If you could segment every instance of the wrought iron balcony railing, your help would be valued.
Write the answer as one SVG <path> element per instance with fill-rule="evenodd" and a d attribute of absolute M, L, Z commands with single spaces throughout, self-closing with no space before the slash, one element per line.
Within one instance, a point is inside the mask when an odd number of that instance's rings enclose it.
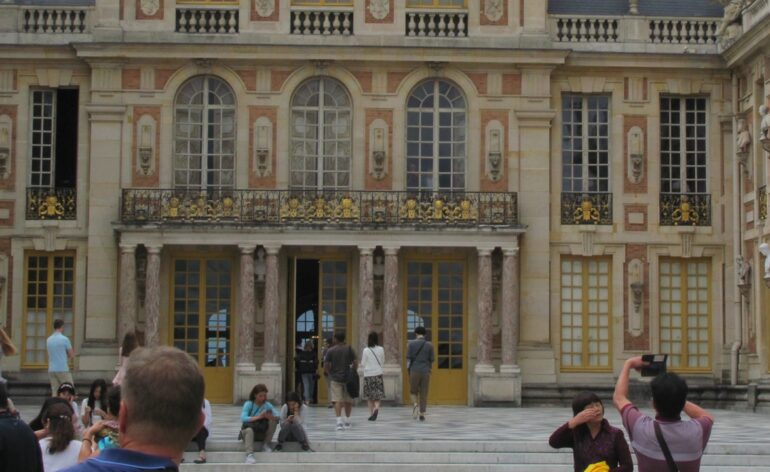
<path fill-rule="evenodd" d="M 561 225 L 612 225 L 612 193 L 588 192 L 563 192 L 561 195 Z"/>
<path fill-rule="evenodd" d="M 660 226 L 711 226 L 711 198 L 710 194 L 682 194 L 660 193 Z"/>
<path fill-rule="evenodd" d="M 75 220 L 77 216 L 76 207 L 76 188 L 44 188 L 28 187 L 26 193 L 26 220 Z"/>
<path fill-rule="evenodd" d="M 210 223 L 214 224 L 269 225 L 395 226 L 402 225 L 464 227 L 483 226 L 518 226 L 517 193 L 458 192 L 442 194 L 390 191 L 308 191 L 286 190 L 201 190 L 179 189 L 124 189 L 122 193 L 121 222 L 131 224 L 191 224 Z"/>
<path fill-rule="evenodd" d="M 757 200 L 759 220 L 763 221 L 767 219 L 767 186 L 761 186 L 757 191 Z"/>

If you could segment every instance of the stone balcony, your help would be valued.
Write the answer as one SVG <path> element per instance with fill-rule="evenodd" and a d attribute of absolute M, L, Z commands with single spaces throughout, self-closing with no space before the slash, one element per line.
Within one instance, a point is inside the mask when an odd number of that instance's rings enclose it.
<path fill-rule="evenodd" d="M 133 189 L 122 190 L 120 221 L 124 224 L 143 226 L 210 225 L 336 227 L 352 229 L 400 227 L 449 228 L 479 228 L 483 227 L 518 228 L 517 194 L 486 192 L 424 193 L 393 191 L 343 191 L 261 190 Z"/>

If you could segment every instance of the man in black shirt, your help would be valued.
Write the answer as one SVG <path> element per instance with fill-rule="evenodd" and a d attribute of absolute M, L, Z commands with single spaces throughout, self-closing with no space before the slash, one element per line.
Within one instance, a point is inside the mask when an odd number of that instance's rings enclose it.
<path fill-rule="evenodd" d="M 44 468 L 40 449 L 34 433 L 28 425 L 19 419 L 17 414 L 8 409 L 8 398 L 6 384 L 0 381 L 0 470 L 4 471 L 25 472 L 43 472 Z"/>

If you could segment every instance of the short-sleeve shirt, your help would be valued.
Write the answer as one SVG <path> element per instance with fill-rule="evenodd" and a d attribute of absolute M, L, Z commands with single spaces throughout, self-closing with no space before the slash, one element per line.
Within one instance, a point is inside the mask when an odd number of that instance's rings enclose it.
<path fill-rule="evenodd" d="M 152 471 L 177 472 L 179 467 L 168 458 L 150 455 L 132 450 L 117 448 L 103 450 L 100 454 L 61 472 L 141 472 Z"/>
<path fill-rule="evenodd" d="M 699 470 L 702 455 L 710 436 L 713 422 L 708 416 L 686 421 L 678 420 L 673 421 L 658 419 L 663 436 L 680 471 L 681 472 L 695 472 Z M 623 424 L 631 440 L 631 445 L 636 453 L 638 469 L 641 472 L 656 472 L 668 469 L 666 461 L 658 442 L 654 428 L 655 419 L 641 413 L 635 405 L 629 403 L 622 409 L 621 413 Z"/>
<path fill-rule="evenodd" d="M 353 363 L 356 359 L 355 353 L 349 345 L 345 344 L 338 344 L 329 349 L 326 355 L 326 362 L 330 363 L 329 377 L 336 382 L 345 382 L 346 378 L 347 367 Z"/>
<path fill-rule="evenodd" d="M 61 333 L 57 331 L 47 338 L 47 346 L 49 365 L 48 372 L 69 372 L 68 357 L 67 353 L 72 347 L 69 339 Z"/>

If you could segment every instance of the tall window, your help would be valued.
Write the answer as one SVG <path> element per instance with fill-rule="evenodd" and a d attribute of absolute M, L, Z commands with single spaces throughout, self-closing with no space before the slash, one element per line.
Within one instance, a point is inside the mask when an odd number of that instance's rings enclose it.
<path fill-rule="evenodd" d="M 692 260 L 662 259 L 660 265 L 660 351 L 669 354 L 669 365 L 673 368 L 700 370 L 708 370 L 710 366 L 710 263 L 706 260 Z"/>
<path fill-rule="evenodd" d="M 706 121 L 707 99 L 702 97 L 662 97 L 660 103 L 660 123 L 661 193 L 707 193 L 707 170 Z"/>
<path fill-rule="evenodd" d="M 562 98 L 562 188 L 563 192 L 609 192 L 609 109 L 610 97 L 602 95 L 583 95 L 565 94 Z"/>
<path fill-rule="evenodd" d="M 73 332 L 75 289 L 75 259 L 72 253 L 50 254 L 31 253 L 26 256 L 25 265 L 25 272 L 23 332 L 23 366 L 28 367 L 44 367 L 47 363 L 46 340 L 53 330 L 53 320 L 58 319 L 64 320 L 64 334 L 72 340 Z"/>
<path fill-rule="evenodd" d="M 577 370 L 581 369 L 606 370 L 611 368 L 611 321 L 610 310 L 611 302 L 610 289 L 611 271 L 609 258 L 594 258 L 564 257 L 561 262 L 561 367 L 565 370 Z"/>
<path fill-rule="evenodd" d="M 423 192 L 446 191 L 464 191 L 467 153 L 466 145 L 467 135 L 467 107 L 465 98 L 459 89 L 448 81 L 437 79 L 432 79 L 421 83 L 411 93 L 407 102 L 407 190 Z"/>
<path fill-rule="evenodd" d="M 291 105 L 291 142 L 290 187 L 294 189 L 346 189 L 350 187 L 350 173 L 352 150 L 352 117 L 351 100 L 344 86 L 336 80 L 329 78 L 314 78 L 301 85 L 295 93 Z"/>
<path fill-rule="evenodd" d="M 235 154 L 235 97 L 230 87 L 221 79 L 211 76 L 198 76 L 187 81 L 178 92 L 175 103 L 174 148 L 174 186 L 181 188 L 198 188 L 203 189 L 232 188 L 234 184 Z"/>
<path fill-rule="evenodd" d="M 29 183 L 32 188 L 74 188 L 76 184 L 78 115 L 78 89 L 39 89 L 31 91 L 32 110 L 31 114 L 30 163 Z"/>

